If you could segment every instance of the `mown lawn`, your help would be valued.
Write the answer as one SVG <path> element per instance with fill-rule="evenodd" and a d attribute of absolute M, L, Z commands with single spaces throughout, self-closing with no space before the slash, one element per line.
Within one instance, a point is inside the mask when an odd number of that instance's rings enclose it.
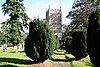
<path fill-rule="evenodd" d="M 90 61 L 90 60 L 89 56 L 88 56 L 84 58 L 79 60 L 70 60 L 70 57 L 69 59 L 70 61 L 69 62 L 72 67 L 95 67 Z"/>
<path fill-rule="evenodd" d="M 11 47 L 7 49 L 9 50 L 7 52 L 3 52 L 1 48 L 0 49 L 0 67 L 27 67 L 28 64 L 28 66 L 33 65 L 30 63 L 32 63 L 30 58 L 29 58 L 24 54 L 26 53 L 22 51 L 22 49 L 15 50 Z M 52 57 L 53 55 L 53 59 L 48 59 L 47 62 L 49 62 L 53 64 L 54 66 L 55 67 L 59 66 L 62 67 L 67 67 L 67 65 L 70 65 L 70 67 L 95 67 L 93 65 L 90 61 L 89 56 L 87 56 L 87 57 L 80 60 L 75 60 L 75 57 L 70 54 L 61 55 L 53 54 Z"/>
<path fill-rule="evenodd" d="M 70 54 L 66 54 L 65 57 L 60 55 L 59 56 L 55 54 L 54 53 L 53 57 L 54 55 L 53 60 L 48 59 L 48 61 L 53 63 L 54 65 L 58 65 L 58 63 L 61 67 L 65 67 L 64 63 L 65 65 L 66 63 L 70 65 L 70 67 L 95 67 L 90 61 L 90 60 L 89 56 L 88 56 L 84 58 L 79 60 L 75 60 L 75 57 L 74 56 Z M 56 58 L 61 58 L 59 59 Z M 65 58 L 67 59 L 64 59 Z"/>
<path fill-rule="evenodd" d="M 30 59 L 28 58 L 22 50 L 22 49 L 15 50 L 11 47 L 9 48 L 8 48 L 7 52 L 3 52 L 1 48 L 0 49 L 0 67 L 26 67 L 26 65 L 31 63 Z"/>
<path fill-rule="evenodd" d="M 95 67 L 90 61 L 90 60 L 89 56 L 86 57 L 82 59 L 78 60 L 76 60 L 74 56 L 71 54 L 60 55 L 58 54 L 59 55 L 56 54 L 51 55 L 53 56 L 53 60 L 47 60 L 49 61 L 53 63 L 54 63 L 54 65 L 58 64 L 62 67 L 66 67 L 63 65 L 66 64 L 66 63 L 70 65 L 70 67 Z"/>

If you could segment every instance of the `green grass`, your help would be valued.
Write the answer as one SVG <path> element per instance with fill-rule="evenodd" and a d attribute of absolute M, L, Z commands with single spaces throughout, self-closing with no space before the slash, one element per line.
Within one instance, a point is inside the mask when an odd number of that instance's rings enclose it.
<path fill-rule="evenodd" d="M 0 49 L 0 67 L 26 67 L 28 63 L 29 65 L 31 63 L 31 59 L 26 56 L 25 54 L 26 53 L 22 51 L 22 49 L 15 50 L 12 48 L 8 48 L 7 52 L 3 52 L 1 48 Z M 51 62 L 55 65 L 57 65 L 57 64 L 63 67 L 65 67 L 63 66 L 67 64 L 66 63 L 71 65 L 71 67 L 94 67 L 92 63 L 91 63 L 88 55 L 87 57 L 80 60 L 75 60 L 75 57 L 73 55 L 69 54 L 62 55 L 61 53 L 61 55 L 57 54 L 53 54 L 52 56 L 53 60 L 51 59 L 46 60 L 49 62 Z"/>
<path fill-rule="evenodd" d="M 95 67 L 90 61 L 90 60 L 89 56 L 86 57 L 82 59 L 78 60 L 76 60 L 74 56 L 71 54 L 67 54 L 63 55 L 53 54 L 52 56 L 53 60 L 51 59 L 47 61 L 52 62 L 55 64 L 57 63 L 61 65 L 65 63 L 71 64 L 69 65 L 72 67 Z"/>
<path fill-rule="evenodd" d="M 8 48 L 7 52 L 3 52 L 1 48 L 0 49 L 0 67 L 27 67 L 25 66 L 31 62 L 29 58 L 25 55 L 25 52 L 21 52 L 23 51 L 21 49 L 15 50 L 12 48 Z"/>
<path fill-rule="evenodd" d="M 84 58 L 79 60 L 74 60 L 70 62 L 71 66 L 74 67 L 95 67 L 90 61 L 90 60 L 89 56 L 88 56 Z"/>

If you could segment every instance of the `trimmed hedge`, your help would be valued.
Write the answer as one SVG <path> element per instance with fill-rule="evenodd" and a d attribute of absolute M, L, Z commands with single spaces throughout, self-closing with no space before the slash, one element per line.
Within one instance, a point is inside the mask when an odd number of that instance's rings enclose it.
<path fill-rule="evenodd" d="M 48 23 L 47 25 L 48 22 L 44 20 L 34 19 L 31 23 L 30 21 L 29 30 L 29 34 L 25 41 L 25 52 L 28 57 L 32 59 L 33 59 L 34 62 L 40 62 L 44 61 L 49 58 L 50 58 L 53 53 L 53 51 L 59 47 L 59 42 L 54 35 L 52 31 L 48 28 Z"/>
<path fill-rule="evenodd" d="M 75 30 L 71 31 L 71 35 L 73 36 L 68 36 L 68 34 L 65 38 L 64 36 L 64 43 L 63 43 L 65 47 L 66 52 L 71 53 L 74 57 L 75 55 L 76 59 L 81 59 L 87 56 L 87 50 L 86 37 L 86 29 L 73 29 Z"/>
<path fill-rule="evenodd" d="M 85 37 L 86 33 L 86 30 L 84 29 L 75 29 L 74 31 L 73 29 L 72 39 L 71 50 L 71 54 L 75 56 L 77 60 L 78 59 L 81 59 L 87 56 L 87 51 L 86 53 L 87 48 L 86 41 L 86 35 Z"/>
<path fill-rule="evenodd" d="M 67 36 L 66 39 L 65 44 L 64 42 L 66 52 L 70 53 L 71 51 L 72 37 L 71 36 Z"/>

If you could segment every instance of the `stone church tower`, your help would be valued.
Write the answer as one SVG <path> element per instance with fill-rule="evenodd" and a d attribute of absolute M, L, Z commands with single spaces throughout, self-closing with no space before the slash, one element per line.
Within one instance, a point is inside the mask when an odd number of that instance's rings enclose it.
<path fill-rule="evenodd" d="M 51 28 L 53 30 L 56 37 L 60 40 L 61 40 L 62 36 L 62 15 L 61 6 L 60 9 L 53 9 L 49 7 L 49 8 L 46 12 L 46 18 L 49 23 L 50 30 Z"/>

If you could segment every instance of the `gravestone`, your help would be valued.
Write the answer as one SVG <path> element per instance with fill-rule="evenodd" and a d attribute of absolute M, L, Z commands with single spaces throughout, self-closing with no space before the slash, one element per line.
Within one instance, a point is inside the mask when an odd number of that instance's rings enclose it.
<path fill-rule="evenodd" d="M 16 44 L 14 47 L 15 51 L 17 48 Z"/>
<path fill-rule="evenodd" d="M 3 48 L 3 52 L 6 52 L 7 50 L 7 44 L 5 44 L 1 47 Z"/>

